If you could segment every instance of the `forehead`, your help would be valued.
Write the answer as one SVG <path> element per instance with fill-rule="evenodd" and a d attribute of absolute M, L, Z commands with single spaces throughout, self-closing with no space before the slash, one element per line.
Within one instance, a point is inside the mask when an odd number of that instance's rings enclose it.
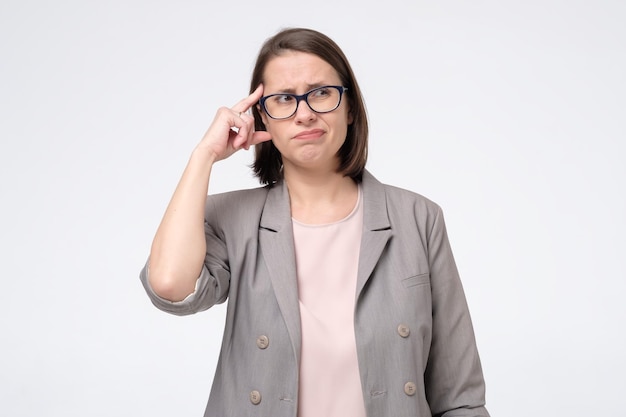
<path fill-rule="evenodd" d="M 341 84 L 339 75 L 335 69 L 327 62 L 316 55 L 297 51 L 286 51 L 280 55 L 271 58 L 266 65 L 263 76 L 265 94 L 278 91 L 283 92 L 297 92 L 302 93 L 311 88 L 322 85 L 337 85 Z"/>

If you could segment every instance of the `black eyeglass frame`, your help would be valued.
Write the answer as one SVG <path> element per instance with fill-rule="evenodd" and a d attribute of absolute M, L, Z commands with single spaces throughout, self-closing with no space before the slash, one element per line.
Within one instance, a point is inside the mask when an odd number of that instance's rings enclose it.
<path fill-rule="evenodd" d="M 285 120 L 294 116 L 298 109 L 298 107 L 301 101 L 305 101 L 311 110 L 316 113 L 322 114 L 331 112 L 337 109 L 341 104 L 344 92 L 349 89 L 347 87 L 331 85 L 325 85 L 310 90 L 302 95 L 298 95 L 289 93 L 281 93 L 271 94 L 260 98 L 259 103 L 267 116 L 275 120 Z M 326 88 L 333 88 L 339 90 L 339 99 L 337 105 L 332 109 L 325 111 L 318 111 L 312 108 L 308 101 L 308 96 L 312 93 L 321 89 L 325 89 Z M 294 98 L 296 101 L 296 105 L 293 113 L 285 117 L 273 117 L 268 111 L 265 104 L 266 100 L 276 96 L 288 96 Z"/>

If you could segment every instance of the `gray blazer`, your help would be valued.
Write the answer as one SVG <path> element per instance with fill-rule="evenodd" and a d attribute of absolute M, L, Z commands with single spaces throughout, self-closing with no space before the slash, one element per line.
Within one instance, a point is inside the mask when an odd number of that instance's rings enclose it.
<path fill-rule="evenodd" d="M 354 323 L 359 366 L 366 411 L 369 417 L 487 416 L 484 381 L 467 304 L 447 236 L 441 209 L 434 203 L 415 193 L 382 184 L 366 171 L 363 182 L 364 222 L 358 271 Z M 220 355 L 205 417 L 296 417 L 297 411 L 301 333 L 292 225 L 288 192 L 283 182 L 270 186 L 209 196 L 206 204 L 205 227 L 207 246 L 205 264 L 194 293 L 184 301 L 175 303 L 159 298 L 148 285 L 146 266 L 141 273 L 141 280 L 152 302 L 161 310 L 180 315 L 196 313 L 228 299 L 227 315 Z"/>

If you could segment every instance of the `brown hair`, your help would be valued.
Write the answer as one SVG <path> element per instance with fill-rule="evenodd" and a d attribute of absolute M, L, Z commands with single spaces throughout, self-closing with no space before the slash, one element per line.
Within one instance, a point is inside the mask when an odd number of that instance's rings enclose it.
<path fill-rule="evenodd" d="M 358 182 L 361 181 L 367 158 L 368 140 L 368 124 L 365 106 L 357 81 L 345 55 L 336 43 L 324 34 L 310 29 L 298 28 L 284 29 L 267 40 L 263 45 L 260 51 L 253 71 L 250 88 L 251 93 L 263 82 L 263 75 L 268 61 L 286 51 L 295 51 L 309 53 L 319 57 L 328 63 L 337 71 L 343 86 L 348 88 L 344 95 L 348 100 L 353 121 L 348 127 L 346 139 L 339 151 L 340 163 L 338 171 Z M 282 156 L 271 140 L 255 146 L 255 159 L 252 167 L 255 174 L 263 184 L 271 184 L 283 178 L 282 163 Z M 257 107 L 253 105 L 252 110 L 255 120 L 255 129 L 259 131 L 266 131 Z"/>

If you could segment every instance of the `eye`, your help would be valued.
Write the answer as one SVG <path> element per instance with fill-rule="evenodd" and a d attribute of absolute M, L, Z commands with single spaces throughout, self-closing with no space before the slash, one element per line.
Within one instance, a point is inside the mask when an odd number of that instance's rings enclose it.
<path fill-rule="evenodd" d="M 277 94 L 270 96 L 270 98 L 271 102 L 278 105 L 283 105 L 288 104 L 294 100 L 293 96 L 286 94 Z"/>
<path fill-rule="evenodd" d="M 329 96 L 332 95 L 332 88 L 328 87 L 320 87 L 320 88 L 313 90 L 310 94 L 311 97 L 316 98 L 324 98 Z"/>

